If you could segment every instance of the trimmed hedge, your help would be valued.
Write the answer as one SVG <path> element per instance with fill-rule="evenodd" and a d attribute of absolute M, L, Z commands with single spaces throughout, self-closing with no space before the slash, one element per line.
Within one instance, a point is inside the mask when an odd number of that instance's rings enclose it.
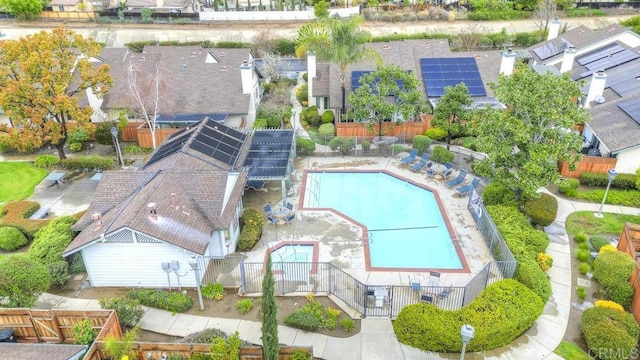
<path fill-rule="evenodd" d="M 36 167 L 43 168 L 48 168 L 56 165 L 60 163 L 60 159 L 54 155 L 48 154 L 44 154 L 46 155 L 41 155 L 36 157 L 34 164 Z"/>
<path fill-rule="evenodd" d="M 330 123 L 326 123 L 319 126 L 318 131 L 318 135 L 322 137 L 331 137 L 335 136 L 335 128 L 334 124 Z"/>
<path fill-rule="evenodd" d="M 628 359 L 635 353 L 640 333 L 640 328 L 634 317 L 629 313 L 620 311 L 606 307 L 592 307 L 584 311 L 582 317 L 582 329 L 587 345 L 590 349 L 590 354 L 593 352 L 599 358 L 603 360 L 616 359 Z"/>
<path fill-rule="evenodd" d="M 445 130 L 437 128 L 431 128 L 427 130 L 426 130 L 424 134 L 426 136 L 433 140 L 438 141 L 442 140 L 447 137 L 447 133 Z"/>
<path fill-rule="evenodd" d="M 28 252 L 30 257 L 44 265 L 47 265 L 59 261 L 63 261 L 62 253 L 66 247 L 70 244 L 73 239 L 75 234 L 71 228 L 77 219 L 72 216 L 62 216 L 53 220 L 47 225 L 38 231 Z"/>
<path fill-rule="evenodd" d="M 32 239 L 40 228 L 46 225 L 51 220 L 32 220 L 28 218 L 35 213 L 40 207 L 39 202 L 27 201 L 12 201 L 4 206 L 3 211 L 3 216 L 0 220 L 0 226 L 10 226 L 18 229 L 30 239 Z"/>
<path fill-rule="evenodd" d="M 428 151 L 432 141 L 428 136 L 422 135 L 416 135 L 413 139 L 412 145 L 413 149 L 416 149 L 420 155 L 421 154 L 425 153 Z"/>
<path fill-rule="evenodd" d="M 557 215 L 558 207 L 558 200 L 553 196 L 545 193 L 541 193 L 539 198 L 526 201 L 524 205 L 523 211 L 531 220 L 535 224 L 541 226 L 547 226 L 554 222 Z"/>
<path fill-rule="evenodd" d="M 640 207 L 640 190 L 627 190 L 611 189 L 608 193 L 606 200 L 606 204 L 627 206 L 634 207 Z M 576 194 L 575 198 L 589 202 L 600 203 L 604 196 L 605 188 L 588 191 L 581 191 Z"/>
<path fill-rule="evenodd" d="M 433 152 L 431 158 L 433 161 L 441 163 L 452 162 L 455 160 L 455 155 L 444 147 L 445 146 L 438 145 L 433 148 Z"/>
<path fill-rule="evenodd" d="M 558 188 L 559 193 L 569 197 L 575 197 L 577 194 L 577 190 L 580 185 L 580 181 L 577 179 L 570 178 L 561 181 Z"/>
<path fill-rule="evenodd" d="M 304 156 L 308 156 L 315 152 L 316 143 L 309 139 L 300 138 L 296 138 L 296 149 L 297 155 Z"/>
<path fill-rule="evenodd" d="M 144 311 L 139 300 L 130 298 L 123 296 L 112 298 L 104 298 L 99 300 L 100 306 L 104 309 L 110 309 L 115 310 L 119 321 L 122 326 L 133 327 L 139 322 L 144 314 Z"/>
<path fill-rule="evenodd" d="M 628 280 L 632 273 L 635 266 L 634 260 L 626 253 L 619 251 L 604 251 L 597 256 L 593 263 L 593 277 L 602 285 L 605 296 L 610 299 L 626 307 L 630 305 L 633 295 L 633 289 Z"/>
<path fill-rule="evenodd" d="M 530 328 L 543 311 L 544 304 L 536 294 L 515 280 L 507 279 L 495 283 L 483 290 L 480 295 L 464 308 L 454 311 L 440 309 L 430 304 L 415 304 L 404 307 L 393 324 L 394 330 L 398 340 L 405 344 L 424 350 L 439 352 L 460 352 L 462 345 L 460 338 L 460 329 L 463 324 L 471 324 L 475 329 L 475 337 L 467 346 L 468 351 L 484 351 L 507 345 Z"/>
<path fill-rule="evenodd" d="M 322 123 L 325 124 L 331 123 L 332 124 L 334 120 L 334 116 L 333 112 L 329 110 L 325 110 L 323 114 L 322 115 Z"/>
<path fill-rule="evenodd" d="M 483 203 L 486 205 L 516 205 L 515 196 L 515 192 L 502 184 L 497 182 L 490 182 L 486 187 L 482 195 L 483 199 Z"/>
<path fill-rule="evenodd" d="M 591 246 L 595 252 L 599 252 L 602 247 L 611 243 L 611 242 L 608 238 L 600 236 L 592 236 L 589 240 Z"/>
<path fill-rule="evenodd" d="M 26 236 L 18 229 L 14 227 L 0 227 L 0 249 L 7 251 L 12 251 L 20 248 L 27 244 L 28 240 Z"/>
<path fill-rule="evenodd" d="M 114 168 L 114 163 L 113 159 L 97 156 L 82 156 L 78 157 L 68 158 L 61 161 L 62 167 L 67 170 L 78 171 L 110 170 Z"/>
<path fill-rule="evenodd" d="M 601 173 L 585 172 L 580 175 L 579 180 L 581 184 L 589 186 L 606 187 L 608 184 L 608 173 Z M 618 174 L 612 182 L 610 187 L 626 190 L 636 189 L 637 176 L 633 174 Z"/>
<path fill-rule="evenodd" d="M 256 243 L 260 240 L 262 233 L 264 222 L 263 216 L 261 212 L 252 208 L 246 208 L 242 214 L 242 227 L 237 246 L 237 251 L 250 251 Z"/>
<path fill-rule="evenodd" d="M 308 312 L 302 311 L 297 311 L 292 313 L 285 318 L 285 325 L 295 328 L 313 332 L 317 331 L 320 327 L 320 322 L 318 318 L 312 314 Z"/>
<path fill-rule="evenodd" d="M 193 305 L 193 299 L 187 295 L 183 294 L 179 292 L 147 289 L 133 289 L 128 292 L 126 296 L 129 298 L 139 300 L 142 305 L 178 313 L 184 312 L 190 309 Z"/>
<path fill-rule="evenodd" d="M 16 254 L 0 260 L 0 297 L 3 298 L 2 307 L 23 307 L 30 308 L 35 304 L 39 296 L 49 288 L 50 284 L 50 276 L 45 266 L 31 259 L 27 256 L 23 254 Z"/>

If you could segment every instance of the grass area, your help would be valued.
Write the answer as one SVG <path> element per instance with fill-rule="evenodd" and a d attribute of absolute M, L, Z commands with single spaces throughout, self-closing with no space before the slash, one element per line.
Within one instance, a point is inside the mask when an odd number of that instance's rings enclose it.
<path fill-rule="evenodd" d="M 14 200 L 20 200 L 31 196 L 36 185 L 40 183 L 47 175 L 47 170 L 35 167 L 28 163 L 16 162 L 0 162 L 0 201 L 5 203 Z"/>
<path fill-rule="evenodd" d="M 559 346 L 555 349 L 554 353 L 555 353 L 565 359 L 570 360 L 587 360 L 591 359 L 587 353 L 575 344 L 566 341 L 562 341 Z"/>
<path fill-rule="evenodd" d="M 610 189 L 606 199 L 606 204 L 627 206 L 634 207 L 640 207 L 640 190 L 630 190 Z M 584 188 L 580 187 L 575 198 L 584 201 L 598 203 L 602 201 L 605 191 L 605 189 Z"/>
<path fill-rule="evenodd" d="M 580 232 L 585 232 L 588 236 L 605 234 L 620 235 L 625 223 L 628 222 L 640 224 L 640 216 L 619 214 L 605 213 L 603 218 L 597 218 L 592 211 L 579 211 L 569 215 L 566 222 L 567 232 L 572 236 Z"/>

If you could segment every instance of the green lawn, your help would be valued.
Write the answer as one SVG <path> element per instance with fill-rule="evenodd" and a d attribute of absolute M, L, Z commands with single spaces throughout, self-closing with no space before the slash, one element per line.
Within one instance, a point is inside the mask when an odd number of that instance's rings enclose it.
<path fill-rule="evenodd" d="M 0 162 L 0 202 L 6 203 L 13 200 L 20 200 L 31 196 L 36 185 L 40 183 L 48 174 L 47 170 L 35 167 L 28 163 L 16 162 Z"/>
<path fill-rule="evenodd" d="M 565 359 L 570 360 L 590 360 L 591 358 L 588 354 L 576 345 L 570 342 L 562 341 L 560 345 L 556 348 L 555 353 Z"/>
<path fill-rule="evenodd" d="M 640 224 L 640 216 L 606 213 L 604 213 L 604 218 L 598 218 L 594 216 L 594 212 L 590 211 L 579 211 L 569 215 L 566 222 L 567 231 L 571 237 L 582 231 L 589 236 L 596 235 L 603 235 L 607 234 L 619 236 L 621 233 L 625 223 L 628 222 Z"/>

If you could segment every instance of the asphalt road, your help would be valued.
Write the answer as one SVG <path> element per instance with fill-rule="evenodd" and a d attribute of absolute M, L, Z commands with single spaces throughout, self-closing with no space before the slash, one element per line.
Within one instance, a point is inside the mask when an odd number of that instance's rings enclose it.
<path fill-rule="evenodd" d="M 67 23 L 66 25 L 86 37 L 90 36 L 110 47 L 121 47 L 128 42 L 145 40 L 176 41 L 194 41 L 209 40 L 213 42 L 232 41 L 251 42 L 254 36 L 263 32 L 269 32 L 274 38 L 295 38 L 297 29 L 305 23 L 299 22 L 286 23 L 224 22 L 197 25 L 187 25 L 165 24 L 161 25 L 147 24 L 107 24 L 85 23 Z M 409 34 L 426 32 L 455 34 L 470 31 L 491 33 L 501 31 L 504 27 L 508 33 L 526 32 L 538 29 L 535 20 L 518 20 L 513 21 L 478 22 L 468 21 L 455 21 L 451 22 L 441 21 L 425 21 L 405 23 L 367 22 L 364 27 L 375 36 L 403 33 Z M 0 30 L 4 36 L 3 39 L 16 39 L 46 29 L 62 25 L 62 23 L 46 22 L 19 22 L 4 20 L 0 22 Z M 567 30 L 582 25 L 594 29 L 598 29 L 616 23 L 635 15 L 621 15 L 619 16 L 588 18 L 574 18 L 560 19 L 563 23 L 567 22 Z"/>

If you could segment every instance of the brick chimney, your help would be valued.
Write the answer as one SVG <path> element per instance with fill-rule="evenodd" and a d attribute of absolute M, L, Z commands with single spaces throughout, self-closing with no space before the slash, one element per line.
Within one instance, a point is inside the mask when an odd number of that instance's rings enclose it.
<path fill-rule="evenodd" d="M 502 52 L 502 56 L 500 68 L 500 74 L 507 75 L 505 76 L 510 76 L 513 72 L 515 65 L 516 58 L 516 54 L 510 47 L 506 52 Z"/>
<path fill-rule="evenodd" d="M 587 96 L 585 100 L 584 107 L 589 108 L 592 101 L 597 101 L 597 99 L 602 97 L 605 88 L 607 76 L 603 70 L 593 73 Z"/>
<path fill-rule="evenodd" d="M 565 50 L 564 53 L 560 71 L 562 73 L 573 70 L 572 69 L 573 63 L 575 58 L 576 52 L 575 47 L 571 46 Z"/>

